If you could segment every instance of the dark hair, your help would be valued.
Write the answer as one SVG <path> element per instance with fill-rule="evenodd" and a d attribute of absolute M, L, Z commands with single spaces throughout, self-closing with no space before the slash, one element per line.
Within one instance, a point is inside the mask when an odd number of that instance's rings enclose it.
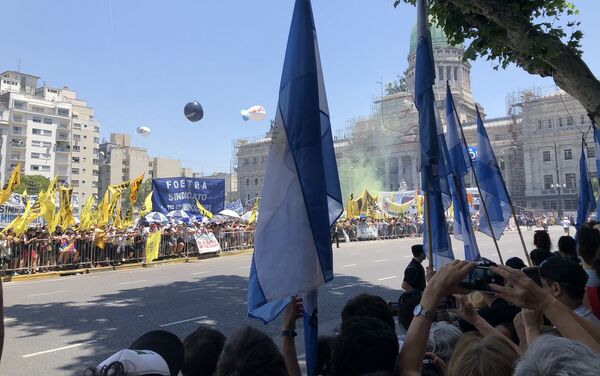
<path fill-rule="evenodd" d="M 418 244 L 411 246 L 411 251 L 414 257 L 419 257 L 424 255 L 424 250 L 423 245 L 419 244 Z"/>
<path fill-rule="evenodd" d="M 559 252 L 563 253 L 568 256 L 576 258 L 577 257 L 576 248 L 576 242 L 574 238 L 570 236 L 561 236 L 558 241 L 558 248 Z"/>
<path fill-rule="evenodd" d="M 541 250 L 550 251 L 552 247 L 552 243 L 549 235 L 546 231 L 542 230 L 536 230 L 534 233 L 534 237 L 533 242 L 536 247 L 537 248 Z"/>
<path fill-rule="evenodd" d="M 217 365 L 217 375 L 222 376 L 236 375 L 237 376 L 256 376 L 263 375 L 284 376 L 288 375 L 283 357 L 272 339 L 264 333 L 252 327 L 246 326 L 240 330 L 232 337 L 227 341 L 221 355 Z"/>
<path fill-rule="evenodd" d="M 592 265 L 595 259 L 600 248 L 600 233 L 597 229 L 593 228 L 591 224 L 583 224 L 579 229 L 576 234 L 577 237 L 578 251 L 579 254 L 582 258 L 588 265 Z"/>
<path fill-rule="evenodd" d="M 334 338 L 333 336 L 320 336 L 318 339 L 318 352 L 316 370 L 316 375 L 323 376 L 329 376 L 331 373 L 331 355 Z"/>
<path fill-rule="evenodd" d="M 219 331 L 204 325 L 200 325 L 195 331 L 187 336 L 183 342 L 184 348 L 184 360 L 181 372 L 183 376 L 211 376 L 214 374 L 219 357 L 226 341 L 226 337 Z"/>
<path fill-rule="evenodd" d="M 526 267 L 527 266 L 521 258 L 517 257 L 512 257 L 508 259 L 505 264 L 509 267 L 514 269 L 518 269 L 519 270 Z"/>
<path fill-rule="evenodd" d="M 385 322 L 373 317 L 353 317 L 342 324 L 342 333 L 334 340 L 332 355 L 332 361 L 333 375 L 356 376 L 378 371 L 393 371 L 399 350 L 398 340 L 394 331 Z"/>
<path fill-rule="evenodd" d="M 419 304 L 422 296 L 422 291 L 418 290 L 413 290 L 408 292 L 404 292 L 398 299 L 398 323 L 407 331 L 414 316 L 414 311 L 415 307 Z"/>
<path fill-rule="evenodd" d="M 549 258 L 554 255 L 548 250 L 536 249 L 535 249 L 530 253 L 530 257 L 534 266 L 540 266 L 545 260 Z"/>
<path fill-rule="evenodd" d="M 382 298 L 378 296 L 363 293 L 349 300 L 344 307 L 341 315 L 342 317 L 342 328 L 344 323 L 344 322 L 353 317 L 372 317 L 377 318 L 390 326 L 395 332 L 395 325 L 392 311 L 386 301 Z"/>

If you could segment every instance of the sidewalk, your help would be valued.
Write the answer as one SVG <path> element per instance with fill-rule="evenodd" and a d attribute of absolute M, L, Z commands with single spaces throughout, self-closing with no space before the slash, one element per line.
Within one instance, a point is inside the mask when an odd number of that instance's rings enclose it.
<path fill-rule="evenodd" d="M 149 264 L 143 263 L 124 264 L 120 265 L 108 266 L 89 268 L 83 268 L 58 271 L 42 272 L 33 274 L 2 276 L 2 282 L 11 282 L 28 281 L 48 279 L 59 278 L 64 276 L 68 276 L 80 274 L 86 274 L 119 270 L 135 269 L 145 267 L 153 267 L 159 265 L 185 263 L 196 263 L 206 259 L 218 257 L 224 257 L 247 254 L 253 254 L 253 248 L 250 249 L 222 252 L 215 254 L 206 254 L 191 258 L 181 258 L 167 259 L 153 262 Z"/>

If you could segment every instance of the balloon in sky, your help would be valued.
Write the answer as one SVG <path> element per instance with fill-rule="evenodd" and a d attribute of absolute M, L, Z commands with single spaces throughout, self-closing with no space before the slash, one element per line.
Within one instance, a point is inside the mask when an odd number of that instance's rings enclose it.
<path fill-rule="evenodd" d="M 150 135 L 151 132 L 150 128 L 142 126 L 143 127 L 138 127 L 136 130 L 136 134 L 142 136 L 142 137 L 146 137 Z"/>
<path fill-rule="evenodd" d="M 199 102 L 195 101 L 191 101 L 186 104 L 184 109 L 184 113 L 186 117 L 189 121 L 196 122 L 202 119 L 204 114 L 204 112 L 202 106 Z"/>
<path fill-rule="evenodd" d="M 255 105 L 246 110 L 241 110 L 241 114 L 244 121 L 252 120 L 257 121 L 259 121 L 263 119 L 266 115 L 266 111 L 265 111 L 264 107 L 263 107 L 259 105 Z"/>

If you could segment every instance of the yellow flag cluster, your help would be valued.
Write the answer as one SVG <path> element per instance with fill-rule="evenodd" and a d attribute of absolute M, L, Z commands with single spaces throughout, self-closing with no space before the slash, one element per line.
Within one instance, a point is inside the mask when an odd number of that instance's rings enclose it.
<path fill-rule="evenodd" d="M 139 214 L 141 217 L 146 215 L 152 211 L 152 190 L 147 196 L 144 201 L 143 207 L 141 209 L 139 213 Z"/>
<path fill-rule="evenodd" d="M 378 216 L 377 204 L 378 196 L 372 196 L 366 189 L 357 200 L 350 198 L 348 202 L 346 210 L 347 212 L 347 216 L 349 219 L 356 218 L 362 215 L 363 216 L 375 218 Z"/>

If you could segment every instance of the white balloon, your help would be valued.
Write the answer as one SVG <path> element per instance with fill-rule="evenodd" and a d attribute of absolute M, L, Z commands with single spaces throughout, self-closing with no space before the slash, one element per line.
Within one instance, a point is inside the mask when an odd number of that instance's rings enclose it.
<path fill-rule="evenodd" d="M 136 130 L 136 134 L 141 136 L 145 137 L 149 136 L 151 132 L 150 128 L 146 127 L 138 127 Z"/>
<path fill-rule="evenodd" d="M 255 105 L 246 110 L 240 110 L 243 120 L 247 121 L 248 120 L 260 121 L 261 120 L 266 116 L 266 113 L 265 108 L 259 105 Z"/>

